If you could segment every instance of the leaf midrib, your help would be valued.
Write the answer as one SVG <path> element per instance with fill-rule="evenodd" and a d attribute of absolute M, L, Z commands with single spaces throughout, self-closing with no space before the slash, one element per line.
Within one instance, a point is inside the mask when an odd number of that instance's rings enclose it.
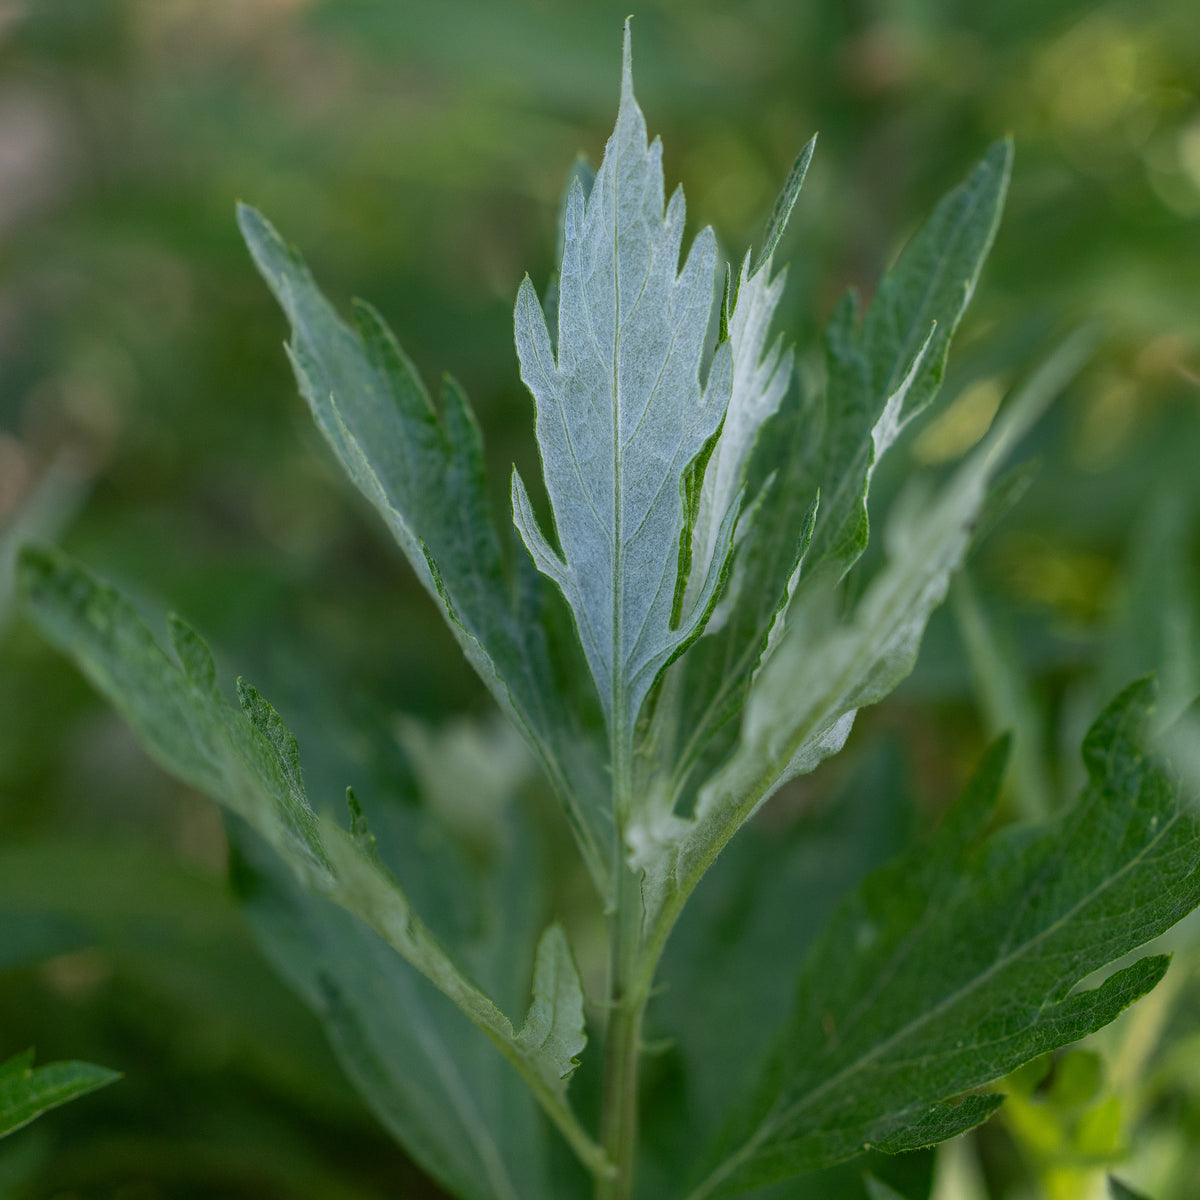
<path fill-rule="evenodd" d="M 835 1073 L 772 1118 L 768 1118 L 734 1156 L 730 1158 L 691 1193 L 689 1200 L 700 1200 L 742 1163 L 767 1139 L 826 1093 L 876 1060 L 892 1046 L 915 1032 L 985 984 L 997 973 L 1028 954 L 1041 942 L 1056 932 L 1141 863 L 1178 821 L 1180 814 L 1177 810 L 1155 836 L 1133 859 L 1078 901 L 1052 923 L 991 964 L 982 972 Z"/>

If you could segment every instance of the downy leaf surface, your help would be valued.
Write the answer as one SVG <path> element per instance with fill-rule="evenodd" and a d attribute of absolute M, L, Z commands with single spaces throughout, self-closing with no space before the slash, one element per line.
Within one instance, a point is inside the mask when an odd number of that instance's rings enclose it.
<path fill-rule="evenodd" d="M 719 428 L 729 400 L 733 369 L 730 345 L 722 342 L 702 380 L 716 280 L 717 251 L 711 228 L 699 232 L 680 270 L 679 261 L 686 213 L 681 189 L 665 207 L 660 141 L 647 144 L 646 123 L 633 95 L 630 41 L 626 28 L 619 118 L 589 193 L 577 179 L 568 193 L 563 225 L 563 253 L 557 288 L 557 336 L 552 338 L 534 288 L 526 278 L 516 304 L 516 341 L 522 376 L 535 400 L 537 437 L 558 547 L 542 533 L 520 475 L 513 475 L 513 518 L 538 568 L 559 586 L 571 607 L 582 646 L 614 739 L 627 744 L 646 695 L 662 670 L 699 633 L 724 570 L 739 505 L 730 499 L 719 516 L 712 558 L 692 565 L 702 581 L 693 601 L 676 613 L 682 551 L 686 551 L 685 474 Z"/>
<path fill-rule="evenodd" d="M 918 846 L 872 877 L 839 908 L 805 961 L 792 1017 L 761 1072 L 757 1093 L 747 1113 L 735 1117 L 690 1195 L 694 1199 L 729 1196 L 854 1155 L 870 1145 L 893 1152 L 933 1144 L 983 1121 L 1003 1097 L 974 1091 L 1029 1060 L 1100 1029 L 1158 982 L 1168 964 L 1162 955 L 1143 958 L 1082 990 L 1080 981 L 1166 930 L 1200 903 L 1200 827 L 1193 800 L 1149 755 L 1145 736 L 1154 701 L 1154 684 L 1143 681 L 1120 695 L 1094 724 L 1083 746 L 1089 784 L 1071 809 L 1048 827 L 1016 826 L 979 842 L 992 816 L 1008 751 L 1004 742 L 992 748 L 972 784 L 928 844 Z"/>
<path fill-rule="evenodd" d="M 669 807 L 649 808 L 628 834 L 633 864 L 645 871 L 644 893 L 650 922 L 672 919 L 672 906 L 685 896 L 737 829 L 782 782 L 812 769 L 844 744 L 858 708 L 883 698 L 911 671 L 928 618 L 941 601 L 970 544 L 974 524 L 985 504 L 989 484 L 1007 455 L 1058 392 L 1074 376 L 1090 349 L 1090 338 L 1080 335 L 1070 341 L 1039 371 L 1001 417 L 989 436 L 933 498 L 913 490 L 897 504 L 886 538 L 888 561 L 873 579 L 848 621 L 837 620 L 831 591 L 814 589 L 792 608 L 784 636 L 755 679 L 747 697 L 738 746 L 724 767 L 701 787 L 692 818 L 680 818 Z"/>
<path fill-rule="evenodd" d="M 727 759 L 738 737 L 736 722 L 755 674 L 782 638 L 792 601 L 810 589 L 826 590 L 848 570 L 868 543 L 867 500 L 872 470 L 906 424 L 936 398 L 951 340 L 991 247 L 1004 202 L 1011 166 L 1011 144 L 995 144 L 964 182 L 948 193 L 886 274 L 860 325 L 854 296 L 843 298 L 826 331 L 827 366 L 824 393 L 795 389 L 783 400 L 787 380 L 777 348 L 760 359 L 784 274 L 768 284 L 771 260 L 769 249 L 752 275 L 747 255 L 729 328 L 735 363 L 734 397 L 703 486 L 716 489 L 727 460 L 719 458 L 732 434 L 739 449 L 736 483 L 746 482 L 754 507 L 742 520 L 729 584 L 705 635 L 668 676 L 667 695 L 656 711 L 656 738 L 673 769 L 659 802 L 663 809 L 695 796 L 695 788 Z M 776 245 L 813 150 L 808 144 L 778 200 L 766 245 Z"/>

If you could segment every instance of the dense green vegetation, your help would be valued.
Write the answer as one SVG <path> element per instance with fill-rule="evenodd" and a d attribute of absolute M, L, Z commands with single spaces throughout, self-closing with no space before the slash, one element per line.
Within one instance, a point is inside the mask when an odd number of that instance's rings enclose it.
<path fill-rule="evenodd" d="M 605 6 L 312 4 L 39 3 L 13 7 L 3 31 L 6 180 L 0 199 L 0 487 L 6 551 L 25 534 L 54 537 L 153 612 L 175 607 L 216 646 L 222 679 L 241 671 L 261 686 L 301 739 L 309 795 L 332 798 L 349 779 L 362 794 L 419 797 L 455 829 L 474 829 L 481 761 L 496 796 L 519 790 L 548 807 L 518 750 L 490 725 L 484 695 L 383 529 L 339 480 L 295 399 L 277 347 L 284 329 L 247 265 L 231 219 L 235 195 L 263 206 L 307 251 L 331 295 L 370 295 L 430 380 L 452 367 L 481 414 L 498 505 L 513 459 L 528 480 L 538 469 L 511 347 L 511 304 L 523 270 L 547 279 L 561 172 L 580 147 L 595 160 L 611 122 L 614 42 L 623 12 Z M 937 468 L 977 440 L 1006 388 L 1082 318 L 1104 320 L 1104 348 L 1035 434 L 1040 465 L 1022 501 L 982 543 L 901 691 L 861 721 L 843 756 L 771 807 L 696 901 L 720 927 L 741 919 L 770 948 L 772 933 L 744 915 L 807 887 L 819 912 L 949 805 L 994 732 L 1017 734 L 1003 803 L 1011 817 L 1059 811 L 1084 782 L 1077 746 L 1106 699 L 1153 667 L 1169 711 L 1197 692 L 1194 590 L 1197 259 L 1187 256 L 1200 206 L 1199 34 L 1182 6 L 1008 6 L 980 17 L 972 6 L 913 4 L 888 13 L 761 3 L 738 13 L 656 4 L 638 13 L 639 95 L 667 146 L 667 178 L 683 178 L 693 223 L 711 222 L 732 248 L 762 239 L 762 216 L 800 141 L 819 125 L 822 145 L 779 258 L 792 264 L 780 322 L 804 349 L 847 281 L 869 289 L 915 221 L 1000 132 L 1014 131 L 1018 155 L 1006 220 L 953 356 L 938 415 L 895 450 L 874 484 L 884 502 L 914 460 Z M 0 1059 L 36 1043 L 41 1060 L 86 1058 L 121 1069 L 126 1079 L 0 1144 L 0 1175 L 14 1195 L 348 1195 L 420 1194 L 413 1172 L 343 1082 L 315 1022 L 267 967 L 226 887 L 226 835 L 208 803 L 151 767 L 122 725 L 28 625 L 6 626 L 1 680 Z M 1166 982 L 1095 1043 L 1012 1077 L 1002 1115 L 937 1160 L 939 1196 L 1091 1196 L 1109 1163 L 1155 1198 L 1184 1197 L 1197 1166 L 1192 1058 L 1197 1004 L 1186 928 Z M 645 1108 L 663 1146 L 686 1136 L 654 1096 L 671 1094 L 678 1065 L 669 1052 L 650 1064 Z M 928 1154 L 874 1167 L 910 1199 L 928 1187 Z M 568 872 L 553 881 L 557 911 L 585 914 L 589 897 Z M 753 895 L 758 853 L 779 860 L 767 895 Z M 255 866 L 239 858 L 232 872 L 253 913 Z M 828 1184 L 829 1195 L 862 1195 L 857 1169 Z M 483 744 L 450 718 L 467 710 L 484 722 Z M 448 759 L 470 785 L 446 786 Z M 424 824 L 410 805 L 397 827 Z"/>

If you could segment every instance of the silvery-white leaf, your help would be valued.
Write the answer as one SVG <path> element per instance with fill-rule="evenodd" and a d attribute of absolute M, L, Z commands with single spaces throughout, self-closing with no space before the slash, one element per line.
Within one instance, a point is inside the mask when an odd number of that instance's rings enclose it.
<path fill-rule="evenodd" d="M 943 600 L 951 577 L 963 560 L 992 479 L 1009 450 L 1081 365 L 1090 348 L 1090 337 L 1076 336 L 1037 373 L 984 442 L 935 496 L 911 492 L 900 502 L 884 536 L 889 561 L 872 581 L 848 622 L 837 622 L 827 593 L 817 589 L 792 613 L 783 639 L 754 682 L 745 705 L 739 745 L 727 764 L 699 792 L 694 815 L 689 821 L 660 811 L 635 823 L 627 833 L 633 865 L 645 871 L 647 907 L 653 921 L 677 891 L 688 891 L 735 831 L 784 780 L 813 767 L 843 744 L 855 711 L 884 697 L 910 672 L 930 614 Z"/>
<path fill-rule="evenodd" d="M 815 136 L 802 150 L 777 201 L 764 250 L 753 266 L 749 250 L 743 260 L 732 310 L 728 317 L 727 331 L 733 358 L 733 383 L 721 433 L 705 471 L 693 539 L 693 561 L 696 569 L 688 592 L 694 595 L 707 565 L 718 551 L 721 521 L 743 488 L 747 464 L 760 427 L 778 408 L 790 381 L 794 351 L 783 348 L 782 335 L 767 348 L 771 325 L 786 283 L 786 269 L 772 276 L 773 253 L 802 186 L 816 144 Z"/>
<path fill-rule="evenodd" d="M 557 339 L 552 340 L 537 295 L 527 278 L 516 305 L 516 339 L 523 380 L 535 398 L 537 435 L 560 551 L 542 535 L 520 476 L 513 475 L 514 520 L 538 568 L 559 585 L 570 606 L 614 739 L 628 739 L 642 702 L 663 667 L 696 635 L 710 606 L 725 563 L 738 506 L 732 501 L 718 519 L 717 551 L 691 605 L 674 620 L 682 534 L 685 528 L 683 476 L 721 424 L 734 372 L 728 342 L 716 351 L 706 381 L 700 379 L 718 268 L 715 241 L 709 228 L 698 234 L 681 271 L 678 265 L 685 220 L 683 193 L 677 189 L 665 211 L 660 141 L 648 145 L 644 119 L 633 95 L 628 27 L 626 31 L 620 115 L 589 194 L 577 183 L 570 190 L 563 221 L 563 258 L 559 275 Z"/>

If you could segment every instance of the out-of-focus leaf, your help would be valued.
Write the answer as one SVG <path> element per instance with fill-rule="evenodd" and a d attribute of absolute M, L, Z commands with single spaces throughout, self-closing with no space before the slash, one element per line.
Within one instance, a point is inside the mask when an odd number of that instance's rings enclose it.
<path fill-rule="evenodd" d="M 977 593 L 968 570 L 958 574 L 951 588 L 951 604 L 989 735 L 993 737 L 1009 731 L 1014 737 L 1012 792 L 1017 811 L 1026 820 L 1044 819 L 1053 811 L 1053 792 L 1045 767 L 1042 750 L 1044 724 L 1018 650 L 1005 629 L 999 628 Z"/>
<path fill-rule="evenodd" d="M 106 1068 L 82 1062 L 57 1062 L 34 1068 L 34 1050 L 29 1050 L 0 1064 L 0 1138 L 23 1127 L 47 1111 L 118 1080 L 121 1074 Z"/>
<path fill-rule="evenodd" d="M 1108 1184 L 1111 1200 L 1150 1200 L 1144 1193 L 1136 1191 L 1113 1176 L 1109 1176 Z"/>
<path fill-rule="evenodd" d="M 1190 797 L 1150 759 L 1145 740 L 1154 687 L 1143 682 L 1121 694 L 1094 725 L 1083 747 L 1090 785 L 1062 819 L 1044 828 L 1015 827 L 978 844 L 995 804 L 1006 752 L 1002 744 L 990 752 L 976 779 L 933 839 L 875 875 L 840 908 L 807 959 L 792 1020 L 764 1071 L 756 1101 L 748 1112 L 734 1116 L 691 1197 L 726 1196 L 857 1153 L 867 1144 L 894 1151 L 933 1143 L 983 1121 L 1001 1097 L 971 1092 L 1041 1053 L 1076 1040 L 1106 1024 L 1159 981 L 1169 961 L 1161 955 L 1143 958 L 1090 989 L 1076 990 L 1081 980 L 1164 931 L 1200 903 L 1200 826 Z"/>
<path fill-rule="evenodd" d="M 870 1200 L 907 1200 L 899 1192 L 873 1175 L 868 1173 L 864 1177 L 864 1183 Z"/>
<path fill-rule="evenodd" d="M 510 1019 L 466 975 L 414 911 L 406 895 L 359 837 L 349 836 L 329 819 L 319 823 L 308 803 L 301 778 L 297 743 L 273 708 L 250 686 L 239 680 L 242 713 L 232 710 L 217 690 L 211 654 L 196 634 L 175 617 L 171 622 L 172 637 L 182 668 L 171 662 L 132 609 L 114 590 L 100 585 L 59 551 L 26 549 L 20 563 L 20 580 L 26 608 L 50 639 L 74 658 L 90 679 L 127 718 L 149 751 L 169 770 L 208 793 L 248 824 L 278 852 L 305 888 L 328 897 L 365 922 L 452 1001 L 520 1071 L 581 1155 L 601 1157 L 564 1104 L 559 1045 L 541 1046 L 519 1041 Z"/>

